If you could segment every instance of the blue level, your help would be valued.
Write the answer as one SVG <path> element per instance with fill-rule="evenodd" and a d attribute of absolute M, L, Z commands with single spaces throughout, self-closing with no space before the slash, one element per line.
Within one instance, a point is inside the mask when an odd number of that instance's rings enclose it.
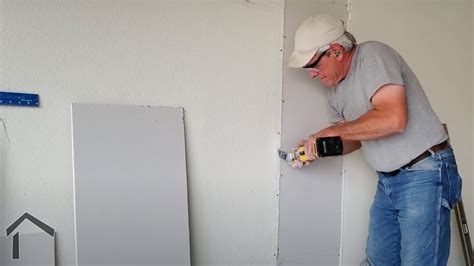
<path fill-rule="evenodd" d="M 15 93 L 11 92 L 0 92 L 0 105 L 12 105 L 19 106 L 34 107 L 38 107 L 39 105 L 39 95 L 37 94 Z"/>

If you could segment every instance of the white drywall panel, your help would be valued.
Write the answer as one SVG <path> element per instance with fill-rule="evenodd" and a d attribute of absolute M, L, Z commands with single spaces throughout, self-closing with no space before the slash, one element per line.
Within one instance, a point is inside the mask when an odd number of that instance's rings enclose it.
<path fill-rule="evenodd" d="M 105 105 L 72 104 L 73 159 L 74 167 L 75 209 L 77 265 L 190 265 L 190 256 L 184 128 L 184 110 L 180 108 Z"/>
<path fill-rule="evenodd" d="M 278 265 L 293 265 L 297 264 L 318 265 L 338 265 L 339 259 L 341 221 L 342 181 L 342 157 L 327 158 L 314 162 L 308 167 L 301 169 L 292 169 L 286 162 L 281 164 L 278 259 Z M 282 140 L 282 148 L 287 150 L 295 147 L 299 141 L 329 125 L 327 114 L 327 89 L 317 81 L 309 79 L 303 69 L 292 69 L 287 66 L 287 60 L 294 47 L 294 35 L 297 28 L 307 17 L 321 13 L 328 13 L 339 17 L 344 20 L 348 17 L 345 7 L 345 1 L 315 1 L 287 0 L 285 8 L 285 31 L 283 78 Z"/>

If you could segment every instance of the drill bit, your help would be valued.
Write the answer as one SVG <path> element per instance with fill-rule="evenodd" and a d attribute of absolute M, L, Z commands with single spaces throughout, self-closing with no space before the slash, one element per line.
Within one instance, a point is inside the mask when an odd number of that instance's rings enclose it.
<path fill-rule="evenodd" d="M 291 162 L 298 159 L 298 155 L 296 151 L 297 150 L 289 151 L 291 152 L 286 152 L 280 149 L 278 149 L 278 153 L 280 158 L 290 163 Z"/>

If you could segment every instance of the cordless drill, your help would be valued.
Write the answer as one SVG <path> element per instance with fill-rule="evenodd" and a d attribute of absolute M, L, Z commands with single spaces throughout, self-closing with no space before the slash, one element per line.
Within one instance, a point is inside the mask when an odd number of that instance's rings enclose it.
<path fill-rule="evenodd" d="M 325 137 L 317 138 L 314 143 L 315 149 L 315 156 L 318 158 L 331 156 L 342 155 L 343 149 L 343 143 L 339 135 L 334 137 Z M 291 164 L 293 161 L 297 160 L 304 163 L 310 161 L 309 156 L 305 154 L 304 146 L 301 146 L 296 149 L 288 152 L 286 152 L 280 149 L 278 151 L 279 157 L 284 160 Z"/>

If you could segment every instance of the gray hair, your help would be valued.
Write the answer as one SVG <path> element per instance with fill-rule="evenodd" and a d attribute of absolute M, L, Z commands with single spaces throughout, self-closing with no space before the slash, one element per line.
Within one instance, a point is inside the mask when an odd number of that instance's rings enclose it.
<path fill-rule="evenodd" d="M 339 44 L 343 47 L 345 52 L 346 52 L 350 51 L 356 42 L 356 40 L 354 36 L 350 33 L 346 31 L 339 39 L 334 42 Z"/>
<path fill-rule="evenodd" d="M 343 35 L 333 42 L 330 44 L 339 44 L 343 47 L 345 52 L 347 52 L 351 50 L 356 43 L 356 40 L 354 36 L 350 33 L 346 31 L 345 31 Z M 330 45 L 326 45 L 326 46 L 321 48 L 320 51 L 324 51 L 328 49 L 329 49 Z"/>

